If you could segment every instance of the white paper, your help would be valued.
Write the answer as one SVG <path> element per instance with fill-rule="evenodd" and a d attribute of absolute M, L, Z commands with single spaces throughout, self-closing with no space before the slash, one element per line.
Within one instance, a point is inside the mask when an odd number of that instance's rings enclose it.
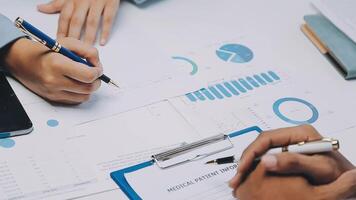
<path fill-rule="evenodd" d="M 115 81 L 121 87 L 119 89 L 103 83 L 100 89 L 94 93 L 89 101 L 77 106 L 64 106 L 53 104 L 59 115 L 64 116 L 68 119 L 69 126 L 87 122 L 103 118 L 142 106 L 151 104 L 173 96 L 181 95 L 193 89 L 198 89 L 198 85 L 195 80 L 187 73 L 178 67 L 170 54 L 165 52 L 163 48 L 157 44 L 155 40 L 131 20 L 127 20 L 119 13 L 117 24 L 112 31 L 109 43 L 103 47 L 98 47 L 100 54 L 100 59 L 104 68 L 104 73 Z M 55 31 L 57 28 L 57 17 L 41 14 L 34 9 L 37 3 L 33 2 L 22 3 L 24 2 L 18 1 L 22 4 L 21 8 L 14 7 L 15 3 L 8 5 L 8 9 L 0 8 L 0 12 L 6 15 L 12 20 L 16 18 L 16 14 L 8 11 L 17 9 L 18 13 L 23 12 L 23 18 L 47 34 L 55 38 Z M 143 18 L 140 11 L 136 6 L 124 3 L 120 9 L 125 9 L 135 15 L 137 19 Z"/>
<path fill-rule="evenodd" d="M 63 199 L 80 197 L 116 189 L 117 186 L 108 175 L 113 171 L 149 160 L 153 154 L 178 146 L 185 142 L 191 142 L 201 137 L 184 120 L 166 100 L 159 103 L 134 110 L 90 123 L 67 129 L 62 127 L 49 127 L 45 124 L 36 127 L 34 132 L 28 137 L 22 137 L 16 138 L 14 147 L 7 149 L 0 147 L 0 199 L 23 199 L 27 200 L 38 199 Z M 37 118 L 35 123 L 39 124 L 54 113 L 46 112 L 41 119 Z M 44 105 L 33 104 L 26 109 L 35 109 L 39 111 Z"/>
<path fill-rule="evenodd" d="M 356 107 L 355 82 L 345 81 L 328 62 L 315 49 L 300 31 L 299 27 L 304 15 L 313 11 L 309 1 L 249 1 L 227 0 L 212 1 L 200 0 L 167 0 L 158 2 L 144 8 L 138 8 L 125 1 L 121 2 L 120 8 L 108 46 L 99 48 L 105 72 L 123 86 L 122 91 L 117 91 L 104 84 L 88 103 L 75 107 L 64 108 L 53 106 L 12 81 L 12 85 L 35 126 L 34 132 L 26 136 L 11 138 L 17 144 L 12 148 L 0 148 L 1 166 L 7 166 L 3 172 L 7 173 L 11 170 L 12 175 L 4 174 L 0 177 L 9 177 L 0 183 L 0 199 L 26 194 L 22 199 L 70 199 L 114 190 L 119 191 L 117 186 L 109 177 L 109 173 L 131 164 L 146 160 L 151 154 L 179 144 L 183 141 L 239 130 L 256 124 L 263 129 L 270 129 L 294 125 L 283 121 L 274 115 L 272 105 L 277 99 L 285 97 L 296 97 L 305 99 L 314 105 L 320 113 L 320 118 L 314 124 L 323 135 L 330 135 L 340 140 L 342 145 L 341 152 L 356 163 L 354 146 L 356 123 L 353 107 Z M 281 80 L 239 96 L 217 101 L 189 102 L 185 96 L 169 98 L 170 107 L 166 104 L 156 107 L 157 103 L 148 102 L 158 100 L 158 104 L 171 93 L 157 94 L 153 91 L 167 91 L 167 87 L 178 87 L 190 85 L 184 74 L 198 81 L 199 88 L 237 78 L 264 72 L 272 70 L 281 75 Z M 37 12 L 36 7 L 37 1 L 24 0 L 1 0 L 0 12 L 13 19 L 20 16 L 29 21 L 55 38 L 58 15 L 47 15 Z M 239 64 L 223 62 L 216 57 L 215 51 L 223 45 L 228 43 L 244 44 L 254 52 L 255 57 L 251 62 Z M 44 159 L 49 159 L 54 164 L 64 169 L 59 171 L 57 166 L 46 165 L 44 177 L 49 177 L 51 188 L 61 188 L 70 185 L 63 190 L 48 190 L 48 186 L 40 183 L 41 176 L 34 172 L 35 167 L 29 164 L 29 156 L 35 157 L 35 163 L 47 163 Z M 171 60 L 172 71 L 156 65 L 158 59 L 165 63 L 172 55 L 190 58 L 198 64 L 198 73 L 191 77 L 192 66 L 181 60 Z M 290 118 L 302 120 L 310 117 L 310 110 L 298 104 L 290 104 L 290 109 L 283 108 Z M 176 70 L 183 75 L 183 81 L 176 84 L 172 81 L 163 81 Z M 86 172 L 77 181 L 75 173 L 62 174 L 69 171 L 69 163 L 77 171 Z M 145 62 L 142 73 L 135 72 L 140 68 L 140 58 L 148 59 L 149 55 L 153 56 L 150 64 Z M 59 127 L 49 127 L 46 123 L 50 119 L 59 120 Z M 10 191 L 4 189 L 13 187 L 14 179 L 20 183 L 21 187 Z M 127 63 L 135 63 L 134 70 L 126 71 Z M 98 198 L 122 199 L 122 194 L 117 196 L 113 195 Z M 136 138 L 140 136 L 148 136 L 138 144 Z M 89 183 L 76 185 L 82 181 Z M 139 55 L 133 53 L 137 49 Z M 164 138 L 156 138 L 157 134 Z M 156 73 L 152 70 L 162 70 Z M 146 85 L 150 81 L 155 83 Z M 61 163 L 67 159 L 68 163 Z M 156 49 L 151 51 L 150 46 Z"/>
<path fill-rule="evenodd" d="M 233 199 L 232 192 L 227 183 L 236 173 L 237 164 L 213 165 L 205 165 L 204 163 L 210 160 L 222 157 L 234 155 L 239 157 L 248 144 L 254 140 L 259 133 L 257 131 L 253 131 L 246 134 L 235 137 L 231 139 L 234 146 L 233 148 L 197 161 L 193 161 L 183 165 L 165 169 L 162 169 L 155 165 L 125 175 L 128 182 L 141 198 L 151 200 L 159 198 L 160 199 L 172 200 L 174 199 L 186 200 L 226 199 Z"/>
<path fill-rule="evenodd" d="M 325 16 L 336 26 L 350 38 L 356 43 L 356 16 L 355 12 L 356 8 L 356 1 L 352 0 L 316 0 L 312 2 L 320 12 Z"/>

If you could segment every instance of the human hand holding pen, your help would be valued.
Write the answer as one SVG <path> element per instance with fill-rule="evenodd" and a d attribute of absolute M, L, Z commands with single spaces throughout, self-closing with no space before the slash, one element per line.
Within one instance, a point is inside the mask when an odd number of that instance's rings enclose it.
<path fill-rule="evenodd" d="M 93 67 L 89 67 L 83 64 L 74 61 L 62 55 L 52 51 L 43 45 L 25 38 L 23 38 L 14 42 L 9 48 L 4 58 L 5 65 L 9 72 L 28 88 L 37 94 L 51 101 L 70 104 L 77 104 L 85 101 L 89 99 L 91 94 L 100 87 L 101 81 L 97 78 L 102 75 L 103 71 L 99 58 L 98 51 L 93 47 L 78 40 L 71 38 L 60 39 L 61 44 L 85 58 L 95 65 Z"/>
<path fill-rule="evenodd" d="M 291 198 L 300 199 L 307 198 L 302 194 L 307 193 L 313 198 L 321 197 L 335 199 L 343 198 L 354 195 L 352 193 L 355 189 L 356 172 L 353 165 L 338 152 L 333 152 L 321 154 L 307 155 L 288 153 L 284 153 L 273 155 L 264 155 L 261 162 L 251 174 L 247 174 L 254 159 L 262 155 L 269 149 L 273 147 L 289 145 L 304 141 L 320 140 L 322 137 L 312 126 L 304 125 L 298 127 L 279 129 L 262 133 L 244 152 L 241 158 L 237 174 L 230 182 L 230 187 L 234 188 L 234 194 L 242 199 L 258 198 L 256 196 L 252 197 L 251 195 L 257 186 L 261 187 L 257 195 L 259 199 L 267 199 L 268 196 L 275 194 L 275 199 Z M 278 188 L 277 190 L 272 188 Z"/>

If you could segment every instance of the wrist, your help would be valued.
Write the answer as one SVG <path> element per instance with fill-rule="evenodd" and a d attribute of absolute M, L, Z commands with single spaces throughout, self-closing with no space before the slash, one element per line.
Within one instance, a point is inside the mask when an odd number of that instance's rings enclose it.
<path fill-rule="evenodd" d="M 25 38 L 20 38 L 7 46 L 4 53 L 3 62 L 6 68 L 10 71 L 12 71 L 17 65 L 18 67 L 21 62 L 22 64 L 22 60 L 26 53 L 26 50 L 29 46 L 29 42 L 31 42 L 31 41 Z"/>
<path fill-rule="evenodd" d="M 34 65 L 38 65 L 44 54 L 45 55 L 48 51 L 48 49 L 42 45 L 37 42 L 25 38 L 21 38 L 13 43 L 8 49 L 5 56 L 4 61 L 5 66 L 8 71 L 13 75 L 18 78 L 17 76 L 19 76 L 29 69 L 30 68 L 34 67 Z"/>

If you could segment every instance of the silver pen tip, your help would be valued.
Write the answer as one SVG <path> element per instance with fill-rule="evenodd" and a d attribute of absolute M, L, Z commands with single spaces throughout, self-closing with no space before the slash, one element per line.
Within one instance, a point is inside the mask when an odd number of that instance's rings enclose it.
<path fill-rule="evenodd" d="M 119 84 L 117 84 L 112 80 L 110 80 L 110 82 L 108 84 L 118 88 L 121 88 L 117 85 Z"/>

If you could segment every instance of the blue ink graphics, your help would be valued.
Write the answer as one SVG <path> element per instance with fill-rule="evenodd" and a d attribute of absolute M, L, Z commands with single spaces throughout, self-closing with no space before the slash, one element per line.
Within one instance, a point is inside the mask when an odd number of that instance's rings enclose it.
<path fill-rule="evenodd" d="M 287 98 L 282 98 L 277 100 L 273 105 L 273 110 L 276 115 L 282 120 L 288 123 L 297 125 L 306 124 L 311 124 L 315 122 L 316 122 L 319 117 L 319 113 L 315 106 L 308 102 L 302 99 L 291 97 L 285 97 Z M 289 118 L 282 114 L 280 110 L 280 106 L 285 103 L 289 103 L 287 102 L 295 102 L 300 103 L 304 105 L 309 108 L 312 112 L 312 116 L 308 119 L 303 121 L 295 120 Z"/>
<path fill-rule="evenodd" d="M 0 147 L 7 148 L 11 148 L 15 146 L 15 141 L 12 139 L 6 138 L 8 139 L 0 139 Z"/>
<path fill-rule="evenodd" d="M 226 98 L 230 98 L 236 96 L 238 96 L 266 85 L 275 83 L 281 80 L 280 76 L 276 73 L 272 71 L 269 71 L 265 73 L 256 74 L 242 78 L 239 78 L 228 81 L 223 81 L 223 82 L 208 86 L 207 88 L 203 88 L 197 91 L 192 92 L 185 95 L 189 101 L 194 102 L 210 100 L 218 100 Z"/>
<path fill-rule="evenodd" d="M 59 125 L 59 121 L 54 119 L 51 119 L 47 121 L 47 125 L 50 127 L 57 127 Z"/>
<path fill-rule="evenodd" d="M 241 63 L 246 63 L 252 60 L 254 56 L 253 52 L 247 47 L 243 45 L 237 44 L 227 44 L 225 45 L 224 45 L 217 50 L 216 51 L 217 56 L 222 60 L 226 62 Z"/>
<path fill-rule="evenodd" d="M 192 76 L 196 74 L 198 71 L 198 66 L 195 62 L 190 59 L 185 57 L 175 56 L 173 57 L 172 58 L 172 59 L 181 60 L 189 63 L 192 67 L 192 72 L 191 70 L 190 75 L 192 75 Z"/>

